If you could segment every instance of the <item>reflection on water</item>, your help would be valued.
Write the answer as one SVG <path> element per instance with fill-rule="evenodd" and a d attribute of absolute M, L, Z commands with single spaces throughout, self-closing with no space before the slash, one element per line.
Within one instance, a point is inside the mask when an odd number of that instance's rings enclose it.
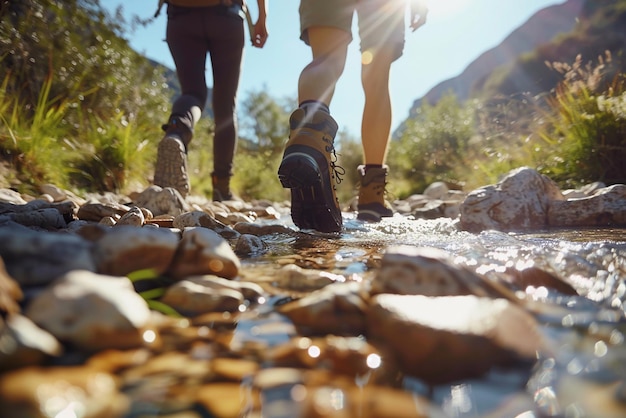
<path fill-rule="evenodd" d="M 626 229 L 567 229 L 520 233 L 489 231 L 473 234 L 458 230 L 456 222 L 450 219 L 414 220 L 397 216 L 376 224 L 367 225 L 344 215 L 345 229 L 341 235 L 321 235 L 312 233 L 270 240 L 270 258 L 296 254 L 300 257 L 297 261 L 302 267 L 322 269 L 346 275 L 364 273 L 376 266 L 386 247 L 393 245 L 429 246 L 444 250 L 456 257 L 456 261 L 478 269 L 495 270 L 511 267 L 524 268 L 536 266 L 563 279 L 577 289 L 578 295 L 566 295 L 544 288 L 527 287 L 525 296 L 543 327 L 543 331 L 554 343 L 554 355 L 539 359 L 528 375 L 523 369 L 511 370 L 493 370 L 484 378 L 435 387 L 427 387 L 415 379 L 404 377 L 404 389 L 429 397 L 451 417 L 490 417 L 513 416 L 528 418 L 538 416 L 558 416 L 571 417 L 594 416 L 593 411 L 601 410 L 608 416 L 620 416 L 626 407 L 620 402 L 626 402 L 626 352 L 624 348 L 626 283 Z M 340 392 L 327 394 L 341 410 L 342 397 Z M 281 395 L 283 400 L 292 399 L 291 390 L 297 392 L 295 385 Z"/>

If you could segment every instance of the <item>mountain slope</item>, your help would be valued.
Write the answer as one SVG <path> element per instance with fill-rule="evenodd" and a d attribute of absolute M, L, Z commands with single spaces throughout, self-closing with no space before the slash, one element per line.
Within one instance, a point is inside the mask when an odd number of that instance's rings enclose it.
<path fill-rule="evenodd" d="M 569 0 L 564 3 L 548 7 L 539 11 L 530 18 L 525 23 L 515 30 L 497 46 L 485 52 L 469 65 L 459 76 L 444 81 L 434 87 L 422 98 L 416 101 L 412 109 L 417 108 L 424 99 L 429 103 L 434 104 L 445 94 L 452 91 L 461 102 L 469 98 L 475 85 L 486 78 L 494 69 L 503 65 L 512 63 L 522 54 L 533 51 L 541 45 L 550 42 L 555 36 L 572 31 L 581 12 L 585 0 Z"/>

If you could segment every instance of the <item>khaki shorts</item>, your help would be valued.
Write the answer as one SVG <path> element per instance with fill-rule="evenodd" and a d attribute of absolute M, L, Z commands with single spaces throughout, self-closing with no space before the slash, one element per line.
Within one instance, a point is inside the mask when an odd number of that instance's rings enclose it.
<path fill-rule="evenodd" d="M 334 27 L 352 34 L 352 21 L 355 11 L 358 18 L 358 27 L 361 52 L 371 49 L 386 48 L 393 48 L 395 60 L 402 55 L 405 37 L 405 24 L 406 0 L 300 0 L 300 10 L 301 39 L 308 44 L 308 28 L 316 26 L 325 26 Z"/>

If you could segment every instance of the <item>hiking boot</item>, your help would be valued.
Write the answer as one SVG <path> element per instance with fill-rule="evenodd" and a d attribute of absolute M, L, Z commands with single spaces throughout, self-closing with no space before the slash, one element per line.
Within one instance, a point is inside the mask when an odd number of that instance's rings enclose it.
<path fill-rule="evenodd" d="M 153 183 L 163 188 L 168 187 L 175 188 L 184 199 L 190 191 L 189 179 L 187 173 L 187 155 L 186 146 L 191 139 L 191 130 L 181 123 L 176 119 L 172 119 L 169 125 L 164 125 L 165 135 L 158 145 L 157 157 L 155 167 L 155 171 Z"/>
<path fill-rule="evenodd" d="M 212 175 L 213 197 L 212 195 L 213 201 L 217 201 L 219 202 L 229 200 L 233 200 L 233 195 L 230 189 L 230 176 L 224 177 L 219 177 L 213 173 Z"/>
<path fill-rule="evenodd" d="M 390 205 L 385 199 L 386 180 L 388 169 L 387 165 L 380 167 L 367 167 L 361 164 L 357 169 L 360 176 L 360 188 L 357 208 L 358 212 L 357 219 L 372 222 L 379 222 L 382 217 L 390 217 L 394 215 Z"/>
<path fill-rule="evenodd" d="M 297 109 L 290 117 L 290 134 L 278 172 L 279 179 L 283 187 L 291 189 L 291 214 L 294 224 L 302 229 L 312 229 L 322 232 L 339 232 L 342 228 L 342 215 L 336 195 L 336 186 L 341 180 L 340 176 L 344 169 L 336 165 L 336 155 L 334 147 L 334 140 L 338 127 L 336 121 L 325 111 L 316 111 L 308 116 L 303 109 Z"/>

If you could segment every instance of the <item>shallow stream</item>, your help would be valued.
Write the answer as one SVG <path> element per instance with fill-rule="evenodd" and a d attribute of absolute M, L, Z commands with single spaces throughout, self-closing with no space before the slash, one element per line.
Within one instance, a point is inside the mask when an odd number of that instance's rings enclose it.
<path fill-rule="evenodd" d="M 307 235 L 300 237 L 278 235 L 264 238 L 269 245 L 269 251 L 262 256 L 243 259 L 243 271 L 262 269 L 281 259 L 298 256 L 297 262 L 301 267 L 319 269 L 348 276 L 362 274 L 373 266 L 388 246 L 401 244 L 436 247 L 456 257 L 457 261 L 483 269 L 536 266 L 564 280 L 575 288 L 581 296 L 567 296 L 542 287 L 526 289 L 526 297 L 535 303 L 535 312 L 543 331 L 554 344 L 554 355 L 539 359 L 530 369 L 494 370 L 482 378 L 429 387 L 416 379 L 404 377 L 403 389 L 428 397 L 449 417 L 621 417 L 626 412 L 626 349 L 623 341 L 626 331 L 626 229 L 589 229 L 541 231 L 530 233 L 508 233 L 489 231 L 475 234 L 459 231 L 453 221 L 443 218 L 436 220 L 415 220 L 396 216 L 379 224 L 364 225 L 344 214 L 345 232 L 340 236 Z M 246 320 L 240 321 L 234 333 L 234 340 L 245 343 L 259 338 L 254 329 L 271 319 L 273 301 L 269 300 L 255 312 L 249 312 Z M 270 345 L 286 341 L 288 337 L 279 333 L 271 334 Z M 271 414 L 267 416 L 290 416 L 288 407 L 284 414 Z M 354 376 L 357 383 L 364 376 Z M 337 412 L 342 409 L 339 401 Z"/>

